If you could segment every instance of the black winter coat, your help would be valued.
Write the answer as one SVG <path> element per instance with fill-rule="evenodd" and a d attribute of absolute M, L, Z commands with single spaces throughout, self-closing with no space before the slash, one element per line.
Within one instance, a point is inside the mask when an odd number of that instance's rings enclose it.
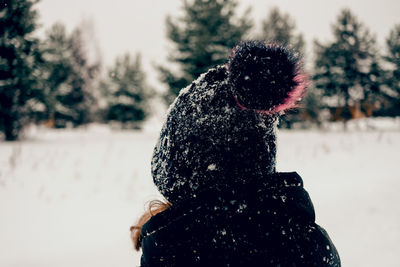
<path fill-rule="evenodd" d="M 340 261 L 338 253 L 326 231 L 315 223 L 315 215 L 313 205 L 308 194 L 304 189 L 302 179 L 297 173 L 277 173 L 259 180 L 248 181 L 244 183 L 226 186 L 216 186 L 207 189 L 189 199 L 176 204 L 151 218 L 142 228 L 142 251 L 141 266 L 273 266 L 320 266 L 340 266 Z"/>

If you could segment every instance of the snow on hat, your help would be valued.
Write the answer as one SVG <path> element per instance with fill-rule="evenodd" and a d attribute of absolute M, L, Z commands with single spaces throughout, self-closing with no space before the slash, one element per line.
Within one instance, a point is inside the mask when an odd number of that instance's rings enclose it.
<path fill-rule="evenodd" d="M 250 179 L 259 179 L 275 171 L 276 145 L 275 129 L 278 116 L 285 110 L 294 107 L 304 91 L 306 83 L 304 76 L 301 74 L 299 60 L 294 54 L 284 47 L 259 41 L 244 41 L 234 48 L 227 64 L 210 70 L 187 87 L 183 89 L 170 107 L 152 158 L 152 172 L 154 183 L 165 198 L 172 203 L 178 202 L 196 196 L 196 193 L 209 187 L 220 184 L 226 185 L 245 182 Z"/>

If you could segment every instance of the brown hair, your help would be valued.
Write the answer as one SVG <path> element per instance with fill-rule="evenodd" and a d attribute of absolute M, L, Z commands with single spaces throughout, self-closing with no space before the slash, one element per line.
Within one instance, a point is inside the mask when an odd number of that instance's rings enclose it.
<path fill-rule="evenodd" d="M 136 224 L 130 227 L 131 237 L 135 250 L 139 251 L 142 245 L 141 232 L 143 226 L 150 218 L 159 213 L 162 212 L 171 206 L 171 203 L 158 200 L 154 200 L 149 202 L 148 207 L 146 212 L 141 216 Z"/>

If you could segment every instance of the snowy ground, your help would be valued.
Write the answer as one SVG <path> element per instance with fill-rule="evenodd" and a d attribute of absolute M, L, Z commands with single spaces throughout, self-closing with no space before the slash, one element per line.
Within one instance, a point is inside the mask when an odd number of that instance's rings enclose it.
<path fill-rule="evenodd" d="M 138 266 L 140 255 L 132 250 L 129 235 L 129 227 L 143 211 L 145 202 L 158 197 L 150 176 L 150 160 L 153 146 L 157 137 L 157 132 L 113 132 L 103 127 L 93 126 L 86 130 L 62 131 L 40 129 L 32 133 L 26 141 L 11 143 L 0 142 L 0 267 L 33 267 L 94 266 L 98 267 L 121 266 Z M 303 178 L 316 208 L 318 222 L 327 229 L 341 255 L 343 266 L 381 266 L 390 267 L 399 266 L 398 259 L 400 252 L 400 175 L 398 171 L 400 144 L 400 128 L 397 121 L 394 127 L 383 127 L 373 130 L 358 130 L 325 132 L 309 131 L 279 131 L 278 136 L 278 171 L 296 170 Z"/>

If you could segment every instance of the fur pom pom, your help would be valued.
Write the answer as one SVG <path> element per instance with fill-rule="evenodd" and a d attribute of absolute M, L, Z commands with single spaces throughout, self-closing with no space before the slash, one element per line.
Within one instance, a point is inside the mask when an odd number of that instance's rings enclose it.
<path fill-rule="evenodd" d="M 228 63 L 229 81 L 235 98 L 239 107 L 243 109 L 248 109 L 255 110 L 262 113 L 277 113 L 295 107 L 297 102 L 303 95 L 307 85 L 307 78 L 305 74 L 300 71 L 300 60 L 288 49 L 283 46 L 272 44 L 267 44 L 261 41 L 243 41 L 233 49 Z"/>

